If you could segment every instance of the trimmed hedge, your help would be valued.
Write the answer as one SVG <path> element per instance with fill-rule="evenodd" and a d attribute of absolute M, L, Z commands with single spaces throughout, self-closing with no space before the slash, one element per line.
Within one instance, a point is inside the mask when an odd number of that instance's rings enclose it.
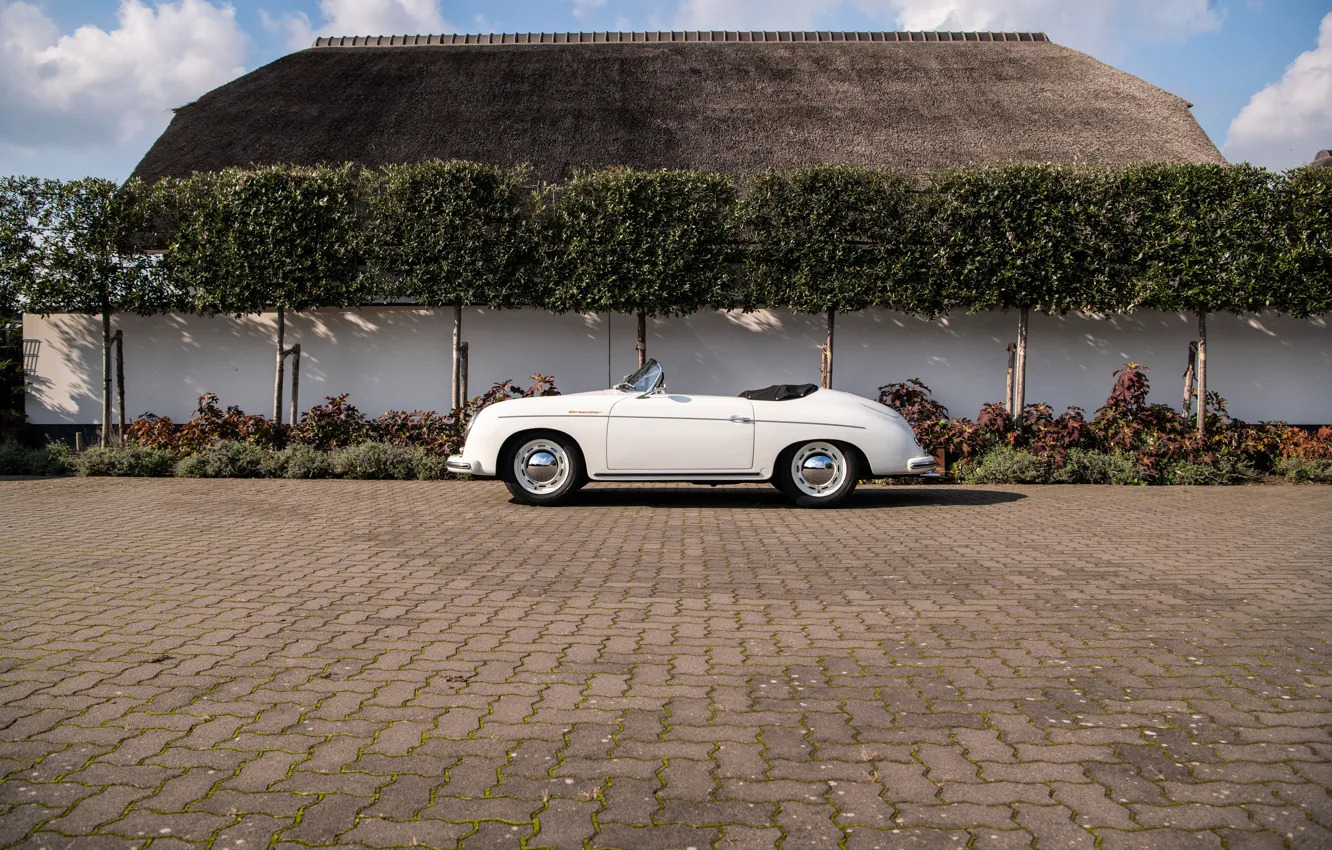
<path fill-rule="evenodd" d="M 1332 310 L 1332 175 L 1315 168 L 1276 174 L 1249 166 L 1183 165 L 1099 169 L 1027 164 L 920 174 L 833 167 L 761 174 L 742 180 L 698 172 L 610 170 L 578 175 L 562 185 L 531 187 L 526 171 L 472 163 L 434 162 L 377 169 L 272 167 L 226 171 L 146 186 L 132 181 L 118 190 L 106 181 L 0 180 L 0 284 L 34 312 L 188 310 L 239 315 L 281 307 L 302 310 L 406 297 L 431 306 L 456 303 L 669 315 L 732 306 L 848 311 L 874 305 L 923 314 L 1002 307 L 1113 312 L 1139 307 L 1242 312 L 1271 309 L 1303 317 Z M 143 255 L 150 242 L 163 250 L 160 260 Z"/>

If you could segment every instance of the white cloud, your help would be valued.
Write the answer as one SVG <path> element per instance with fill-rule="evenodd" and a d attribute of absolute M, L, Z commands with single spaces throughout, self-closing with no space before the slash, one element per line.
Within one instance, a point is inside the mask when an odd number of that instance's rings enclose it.
<path fill-rule="evenodd" d="M 1223 150 L 1231 161 L 1248 161 L 1279 170 L 1309 163 L 1318 150 L 1332 148 L 1332 12 L 1322 18 L 1316 47 L 1301 54 L 1286 70 L 1281 79 L 1256 93 L 1230 124 Z"/>
<path fill-rule="evenodd" d="M 284 28 L 289 33 L 288 46 L 294 49 L 309 47 L 315 38 L 325 36 L 427 34 L 449 32 L 453 29 L 443 16 L 439 0 L 319 0 L 321 23 L 315 27 L 304 12 L 286 14 L 276 21 L 265 14 L 265 26 L 271 29 Z"/>
<path fill-rule="evenodd" d="M 71 34 L 63 34 L 36 4 L 0 1 L 0 144 L 17 148 L 44 146 L 101 147 L 164 128 L 170 117 L 169 108 L 182 105 L 242 73 L 248 38 L 237 24 L 232 6 L 200 0 L 178 0 L 150 6 L 138 0 L 122 0 L 117 13 L 117 26 L 109 31 L 83 25 Z"/>
<path fill-rule="evenodd" d="M 578 19 L 583 19 L 592 15 L 606 5 L 606 0 L 573 0 L 573 16 Z"/>
<path fill-rule="evenodd" d="M 680 0 L 676 18 L 676 27 L 692 30 L 761 30 L 796 30 L 812 28 L 825 15 L 843 4 L 843 0 Z"/>
<path fill-rule="evenodd" d="M 699 29 L 748 28 L 813 29 L 829 25 L 832 12 L 851 9 L 889 28 L 908 30 L 979 31 L 993 30 L 1044 31 L 1061 44 L 1094 51 L 1121 39 L 1124 33 L 1157 41 L 1175 41 L 1221 26 L 1222 16 L 1211 0 L 679 0 L 676 25 Z"/>

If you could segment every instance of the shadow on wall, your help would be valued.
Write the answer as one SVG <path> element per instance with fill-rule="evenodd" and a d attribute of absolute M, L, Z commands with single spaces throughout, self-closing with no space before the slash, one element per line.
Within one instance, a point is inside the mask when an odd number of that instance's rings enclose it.
<path fill-rule="evenodd" d="M 403 307 L 370 307 L 357 310 L 298 313 L 288 316 L 287 344 L 302 344 L 301 408 L 307 409 L 327 395 L 349 393 L 354 404 L 371 416 L 392 409 L 445 410 L 450 394 L 452 311 Z M 974 417 L 983 403 L 1003 399 L 1008 345 L 1016 336 L 1016 313 L 995 312 L 927 320 L 881 311 L 838 315 L 833 386 L 873 399 L 882 384 L 920 377 L 955 415 Z M 271 414 L 274 361 L 274 314 L 239 318 L 183 316 L 117 316 L 113 325 L 125 332 L 127 414 L 135 417 L 147 411 L 179 420 L 191 417 L 198 394 L 214 391 L 224 405 L 238 405 L 248 412 Z M 1152 401 L 1179 407 L 1188 342 L 1197 334 L 1193 317 L 1187 315 L 1144 312 L 1127 316 L 1031 316 L 1027 399 L 1061 408 L 1073 404 L 1092 412 L 1106 400 L 1115 370 L 1131 359 L 1152 368 Z M 761 310 L 748 314 L 707 313 L 651 321 L 647 353 L 665 365 L 671 391 L 728 395 L 770 383 L 817 383 L 827 320 L 823 315 Z M 1229 400 L 1231 413 L 1246 420 L 1278 418 L 1306 424 L 1332 422 L 1332 340 L 1326 321 L 1263 315 L 1254 317 L 1217 316 L 1209 329 L 1209 384 Z M 469 393 L 477 396 L 495 382 L 511 378 L 523 386 L 533 372 L 553 375 L 563 393 L 604 389 L 636 366 L 633 316 L 555 315 L 535 310 L 497 311 L 464 310 L 464 338 L 471 347 Z M 27 412 L 33 424 L 87 423 L 100 420 L 100 330 L 96 316 L 25 317 L 25 337 L 42 342 Z"/>

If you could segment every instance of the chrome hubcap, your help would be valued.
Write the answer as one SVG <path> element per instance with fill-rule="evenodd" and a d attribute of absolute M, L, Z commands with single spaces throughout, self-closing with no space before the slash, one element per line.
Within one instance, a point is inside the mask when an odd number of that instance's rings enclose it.
<path fill-rule="evenodd" d="M 540 451 L 531 455 L 526 461 L 526 472 L 529 478 L 539 483 L 544 484 L 548 483 L 555 478 L 559 470 L 558 463 L 554 455 L 546 451 Z"/>
<path fill-rule="evenodd" d="M 562 447 L 550 440 L 532 440 L 521 447 L 514 457 L 514 469 L 515 479 L 523 489 L 535 494 L 542 494 L 559 489 L 568 478 L 570 467 L 567 455 Z"/>
<path fill-rule="evenodd" d="M 792 461 L 792 477 L 798 489 L 804 494 L 817 497 L 825 496 L 837 491 L 844 483 L 847 473 L 845 456 L 835 445 L 822 443 L 812 443 L 804 445 L 797 451 Z"/>
<path fill-rule="evenodd" d="M 814 486 L 824 486 L 836 476 L 836 469 L 833 461 L 825 455 L 816 455 L 806 459 L 803 464 L 802 475 L 805 481 Z"/>

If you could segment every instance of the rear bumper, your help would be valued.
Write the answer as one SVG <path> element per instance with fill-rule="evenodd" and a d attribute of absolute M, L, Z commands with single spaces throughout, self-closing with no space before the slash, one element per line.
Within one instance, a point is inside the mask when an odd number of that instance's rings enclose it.
<path fill-rule="evenodd" d="M 908 474 L 922 474 L 937 471 L 938 462 L 933 456 L 921 456 L 910 459 L 907 464 Z"/>

